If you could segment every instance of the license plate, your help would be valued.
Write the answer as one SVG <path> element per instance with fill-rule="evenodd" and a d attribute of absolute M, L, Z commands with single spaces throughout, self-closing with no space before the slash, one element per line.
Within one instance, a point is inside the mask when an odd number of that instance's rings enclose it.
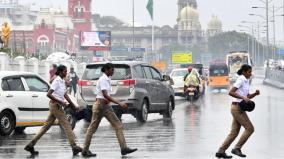
<path fill-rule="evenodd" d="M 194 93 L 193 92 L 189 92 L 188 95 L 194 95 Z"/>

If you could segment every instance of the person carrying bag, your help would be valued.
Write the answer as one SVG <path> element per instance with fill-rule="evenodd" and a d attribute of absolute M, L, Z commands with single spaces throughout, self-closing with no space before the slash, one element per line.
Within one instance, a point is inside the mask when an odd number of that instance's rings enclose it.
<path fill-rule="evenodd" d="M 255 103 L 250 100 L 261 93 L 257 89 L 253 94 L 249 94 L 249 80 L 252 74 L 252 67 L 246 64 L 241 66 L 240 70 L 237 72 L 239 76 L 237 80 L 234 84 L 229 93 L 229 95 L 233 97 L 234 98 L 231 105 L 231 113 L 233 117 L 233 120 L 230 133 L 220 147 L 218 151 L 215 155 L 216 157 L 221 158 L 232 158 L 232 156 L 226 154 L 225 152 L 238 135 L 241 127 L 242 126 L 246 129 L 235 146 L 231 151 L 231 153 L 241 157 L 246 157 L 246 155 L 242 153 L 241 149 L 248 139 L 252 134 L 254 131 L 254 127 L 246 113 L 246 111 L 252 111 L 254 108 Z"/>

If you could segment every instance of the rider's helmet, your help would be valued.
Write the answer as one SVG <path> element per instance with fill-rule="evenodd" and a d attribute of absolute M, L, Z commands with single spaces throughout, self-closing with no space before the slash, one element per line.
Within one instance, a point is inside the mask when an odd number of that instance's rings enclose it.
<path fill-rule="evenodd" d="M 192 71 L 193 67 L 191 66 L 190 66 L 187 68 L 189 73 Z"/>

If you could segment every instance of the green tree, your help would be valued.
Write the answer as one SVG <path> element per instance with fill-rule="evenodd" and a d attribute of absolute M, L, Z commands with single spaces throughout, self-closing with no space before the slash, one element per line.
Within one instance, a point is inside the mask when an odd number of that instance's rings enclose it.
<path fill-rule="evenodd" d="M 247 34 L 239 33 L 235 31 L 231 31 L 229 32 L 225 32 L 209 38 L 208 41 L 208 51 L 218 56 L 219 57 L 221 57 L 232 51 L 247 51 L 248 45 L 248 36 Z"/>
<path fill-rule="evenodd" d="M 101 18 L 100 16 L 99 23 L 101 27 L 119 27 L 123 25 L 124 23 L 119 19 L 113 16 L 102 16 Z"/>
<path fill-rule="evenodd" d="M 214 36 L 209 38 L 208 41 L 208 52 L 213 54 L 213 56 L 211 56 L 216 58 L 214 59 L 224 59 L 224 58 L 229 52 L 238 51 L 246 51 L 250 53 L 252 56 L 252 53 L 257 53 L 258 57 L 255 57 L 255 59 L 251 59 L 257 64 L 262 65 L 263 60 L 267 53 L 267 46 L 264 46 L 260 43 L 253 37 L 247 34 L 234 31 L 228 31 L 230 32 L 225 32 Z M 270 47 L 269 52 L 271 52 L 271 48 Z M 254 50 L 253 47 L 252 47 L 254 44 Z"/>

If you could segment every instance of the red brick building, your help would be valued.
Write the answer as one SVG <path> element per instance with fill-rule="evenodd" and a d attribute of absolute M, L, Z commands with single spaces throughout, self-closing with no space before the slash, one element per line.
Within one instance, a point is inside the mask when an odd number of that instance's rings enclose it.
<path fill-rule="evenodd" d="M 10 22 L 11 30 L 10 43 L 10 47 L 18 51 L 26 53 L 30 53 L 40 54 L 46 56 L 52 52 L 61 51 L 67 51 L 71 53 L 76 53 L 79 49 L 79 35 L 80 31 L 91 31 L 92 24 L 91 19 L 91 0 L 68 0 L 68 14 L 58 10 L 50 8 L 41 8 L 38 10 L 29 10 L 28 12 L 22 13 L 16 16 L 21 16 L 24 14 L 30 15 L 31 14 L 37 16 L 27 20 L 34 20 L 33 24 L 23 25 L 24 24 L 18 25 L 14 23 L 12 19 Z M 31 16 L 24 16 L 27 17 L 33 17 Z"/>

